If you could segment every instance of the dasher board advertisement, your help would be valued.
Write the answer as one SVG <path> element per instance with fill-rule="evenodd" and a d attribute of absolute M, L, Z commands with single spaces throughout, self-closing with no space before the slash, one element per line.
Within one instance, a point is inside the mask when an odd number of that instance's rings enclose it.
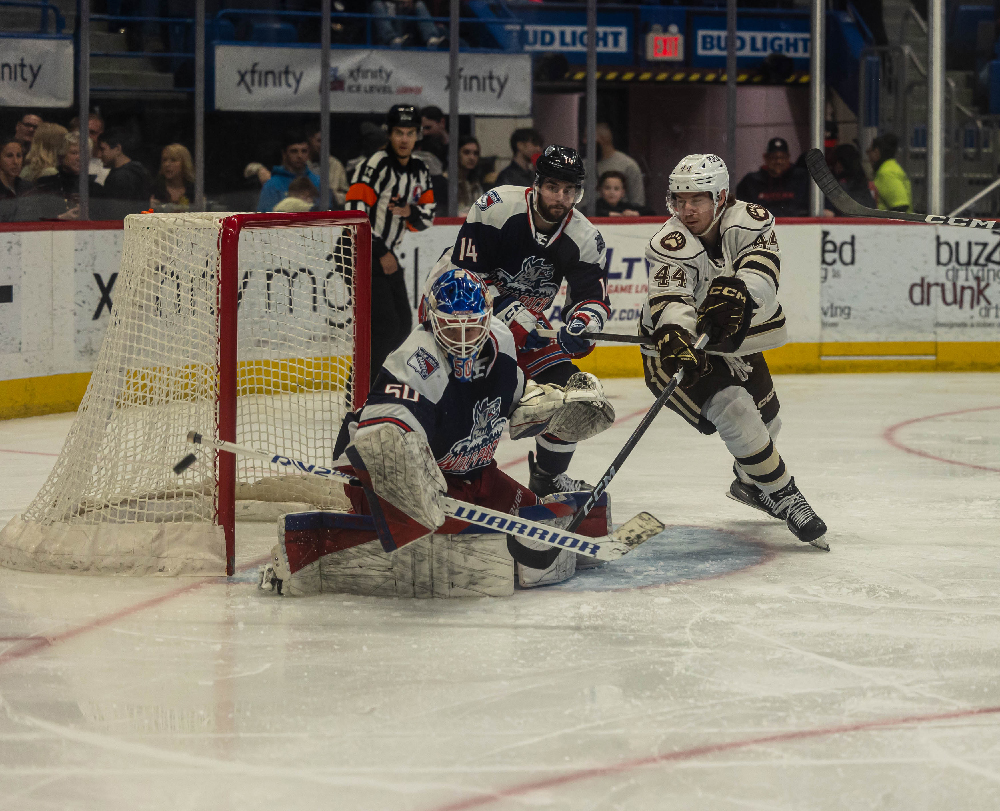
<path fill-rule="evenodd" d="M 72 105 L 74 96 L 74 48 L 72 38 L 26 38 L 0 37 L 0 106 L 21 107 L 64 108 Z"/>
<path fill-rule="evenodd" d="M 448 112 L 450 87 L 449 53 L 421 51 L 332 49 L 329 83 L 331 112 L 384 113 L 394 104 L 405 103 L 420 107 L 435 105 Z M 319 82 L 320 53 L 317 47 L 268 47 L 237 45 L 217 45 L 215 49 L 215 108 L 223 111 L 320 112 Z M 461 53 L 459 61 L 459 107 L 462 114 L 504 116 L 526 116 L 531 114 L 531 57 L 527 54 L 505 54 Z"/>

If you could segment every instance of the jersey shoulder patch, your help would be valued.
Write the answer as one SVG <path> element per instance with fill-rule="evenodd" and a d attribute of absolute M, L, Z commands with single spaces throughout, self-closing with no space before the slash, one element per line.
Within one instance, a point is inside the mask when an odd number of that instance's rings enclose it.
<path fill-rule="evenodd" d="M 498 190 L 499 189 L 492 189 L 484 194 L 477 200 L 475 204 L 481 211 L 485 211 L 493 205 L 501 203 L 502 199 Z"/>
<path fill-rule="evenodd" d="M 596 226 L 579 211 L 575 210 L 562 235 L 569 238 L 577 245 L 580 255 L 580 260 L 587 263 L 598 264 L 602 262 L 606 247 L 605 241 Z"/>
<path fill-rule="evenodd" d="M 735 257 L 751 247 L 773 250 L 777 250 L 777 241 L 773 232 L 774 218 L 764 207 L 754 204 L 737 201 L 724 215 L 721 223 L 723 240 L 731 256 Z"/>
<path fill-rule="evenodd" d="M 523 188 L 511 186 L 499 186 L 483 194 L 470 209 L 467 222 L 477 221 L 500 230 L 508 220 L 517 215 L 527 213 L 527 207 Z"/>
<path fill-rule="evenodd" d="M 669 261 L 683 261 L 692 259 L 704 251 L 704 247 L 699 239 L 693 236 L 688 230 L 676 217 L 672 217 L 654 235 L 651 239 L 648 246 L 647 255 L 658 262 Z"/>
<path fill-rule="evenodd" d="M 410 334 L 401 346 L 387 357 L 383 367 L 398 381 L 404 383 L 433 402 L 437 402 L 441 397 L 449 381 L 449 372 L 446 359 L 430 331 L 418 326 Z"/>
<path fill-rule="evenodd" d="M 727 210 L 722 219 L 722 226 L 724 230 L 731 227 L 737 227 L 754 231 L 762 231 L 772 226 L 774 222 L 774 216 L 764 207 L 754 203 L 747 203 L 737 200 L 732 207 Z"/>

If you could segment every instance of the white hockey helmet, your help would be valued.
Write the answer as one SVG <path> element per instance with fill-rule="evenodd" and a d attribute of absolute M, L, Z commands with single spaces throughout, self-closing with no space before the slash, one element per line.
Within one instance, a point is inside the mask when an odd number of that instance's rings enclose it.
<path fill-rule="evenodd" d="M 730 187 L 728 170 L 725 163 L 719 156 L 712 154 L 692 154 L 683 158 L 675 167 L 669 176 L 669 192 L 666 200 L 669 211 L 674 212 L 672 201 L 673 195 L 677 193 L 694 192 L 707 192 L 711 194 L 714 206 L 718 205 L 721 191 L 725 189 L 728 200 Z"/>

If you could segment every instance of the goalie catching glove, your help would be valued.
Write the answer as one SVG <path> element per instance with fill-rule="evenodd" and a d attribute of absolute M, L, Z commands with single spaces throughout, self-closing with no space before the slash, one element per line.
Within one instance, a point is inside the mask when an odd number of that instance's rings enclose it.
<path fill-rule="evenodd" d="M 729 354 L 737 352 L 748 332 L 756 305 L 744 281 L 735 277 L 718 277 L 710 285 L 705 298 L 698 310 L 697 331 L 709 335 L 709 349 L 717 353 Z"/>
<path fill-rule="evenodd" d="M 510 416 L 510 435 L 513 440 L 533 436 L 547 431 L 563 441 L 576 442 L 589 438 L 605 430 L 613 424 L 615 419 L 614 408 L 607 399 L 600 382 L 594 375 L 584 372 L 577 372 L 569 378 L 564 389 L 553 384 L 539 384 L 532 380 L 527 381 L 524 395 Z"/>
<path fill-rule="evenodd" d="M 447 484 L 424 436 L 415 432 L 404 432 L 391 424 L 380 424 L 369 430 L 358 434 L 347 452 L 352 462 L 359 459 L 369 474 L 375 494 L 405 513 L 430 531 L 434 531 L 446 521 L 446 515 L 442 507 L 442 499 L 447 493 Z"/>
<path fill-rule="evenodd" d="M 681 385 L 682 389 L 690 387 L 703 375 L 708 373 L 711 369 L 706 352 L 695 347 L 696 340 L 683 328 L 675 324 L 660 326 L 652 335 L 659 353 L 662 370 L 671 377 L 682 367 L 686 372 Z"/>

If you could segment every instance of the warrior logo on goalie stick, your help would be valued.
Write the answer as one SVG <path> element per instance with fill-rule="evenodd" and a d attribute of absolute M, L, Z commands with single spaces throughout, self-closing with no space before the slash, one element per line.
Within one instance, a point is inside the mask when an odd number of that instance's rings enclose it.
<path fill-rule="evenodd" d="M 509 274 L 501 268 L 496 269 L 499 275 L 498 286 L 502 295 L 512 294 L 518 297 L 523 305 L 533 312 L 538 313 L 546 309 L 558 292 L 558 286 L 551 282 L 554 265 L 542 257 L 532 255 L 525 258 L 519 271 L 514 274 Z"/>
<path fill-rule="evenodd" d="M 502 399 L 498 397 L 491 400 L 486 397 L 475 404 L 473 411 L 473 421 L 470 434 L 453 445 L 446 456 L 437 462 L 439 467 L 444 472 L 463 473 L 487 465 L 492 461 L 501 436 L 507 421 L 500 413 Z"/>
<path fill-rule="evenodd" d="M 408 366 L 414 370 L 424 380 L 428 379 L 436 370 L 440 368 L 440 362 L 430 352 L 423 347 L 418 347 L 418 349 L 410 356 L 406 362 Z"/>

